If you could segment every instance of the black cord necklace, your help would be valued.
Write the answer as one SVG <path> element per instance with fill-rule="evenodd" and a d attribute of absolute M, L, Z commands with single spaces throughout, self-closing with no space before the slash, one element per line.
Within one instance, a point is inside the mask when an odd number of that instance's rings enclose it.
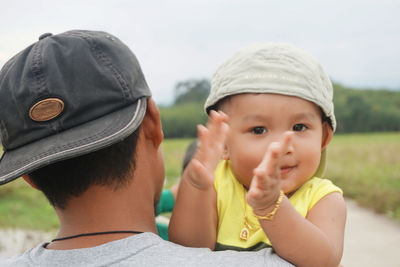
<path fill-rule="evenodd" d="M 84 236 L 90 236 L 108 234 L 115 234 L 126 233 L 139 234 L 144 232 L 139 231 L 123 230 L 121 231 L 111 231 L 99 232 L 85 233 L 74 235 L 58 238 L 51 240 L 51 242 L 60 241 L 69 239 L 76 238 Z"/>

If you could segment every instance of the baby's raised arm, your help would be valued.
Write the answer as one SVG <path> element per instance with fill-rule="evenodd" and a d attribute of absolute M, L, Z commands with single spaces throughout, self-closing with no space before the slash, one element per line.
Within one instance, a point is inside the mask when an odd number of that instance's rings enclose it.
<path fill-rule="evenodd" d="M 345 221 L 346 217 L 346 210 L 343 198 L 339 193 L 331 193 L 321 199 L 307 214 L 307 218 L 303 218 L 295 209 L 285 195 L 280 198 L 280 163 L 286 149 L 290 144 L 291 134 L 287 133 L 281 142 L 271 144 L 264 158 L 260 164 L 254 171 L 254 176 L 247 195 L 247 201 L 254 211 L 254 214 L 259 217 L 259 221 L 261 226 L 271 242 L 276 252 L 283 258 L 298 266 L 338 266 L 342 256 Z"/>
<path fill-rule="evenodd" d="M 182 176 L 176 201 L 169 225 L 169 238 L 171 241 L 182 245 L 194 247 L 207 247 L 214 250 L 216 239 L 217 215 L 216 192 L 214 186 L 214 172 L 222 156 L 228 131 L 227 119 L 226 115 L 221 112 L 211 111 L 209 120 L 206 127 L 202 126 L 198 126 L 198 136 L 199 146 L 193 158 L 186 168 Z"/>

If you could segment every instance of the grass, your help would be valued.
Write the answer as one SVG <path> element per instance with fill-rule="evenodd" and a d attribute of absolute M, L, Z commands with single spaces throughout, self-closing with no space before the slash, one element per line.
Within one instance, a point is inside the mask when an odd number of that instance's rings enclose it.
<path fill-rule="evenodd" d="M 0 186 L 0 228 L 22 228 L 27 229 L 48 231 L 57 229 L 59 225 L 55 212 L 42 193 L 29 187 L 23 180 L 24 179 L 20 178 L 10 183 Z M 2 153 L 2 148 L 0 145 L 0 156 Z"/>
<path fill-rule="evenodd" d="M 326 176 L 343 189 L 345 197 L 353 198 L 360 204 L 379 212 L 395 218 L 400 222 L 400 133 L 381 133 L 377 134 L 358 134 L 336 135 L 329 147 L 329 162 Z M 55 213 L 45 197 L 38 191 L 30 188 L 22 179 L 0 187 L 0 228 L 7 227 L 14 227 L 49 231 L 57 229 L 58 223 Z M 172 139 L 164 141 L 163 148 L 166 170 L 166 188 L 177 182 L 180 178 L 184 152 L 193 139 Z"/>
<path fill-rule="evenodd" d="M 13 182 L 0 187 L 0 227 L 3 228 L 7 227 L 16 228 L 20 228 L 36 230 L 42 230 L 47 231 L 57 229 L 59 225 L 55 212 L 42 193 L 31 188 L 21 178 Z"/>
<path fill-rule="evenodd" d="M 164 141 L 162 146 L 164 155 L 165 167 L 166 187 L 168 188 L 174 184 L 178 182 L 181 175 L 182 169 L 182 163 L 184 155 L 186 149 L 193 140 L 194 139 L 169 139 Z"/>
<path fill-rule="evenodd" d="M 340 135 L 335 136 L 332 142 L 329 146 L 328 153 L 329 161 L 327 175 L 336 184 L 342 188 L 345 196 L 356 200 L 359 204 L 395 218 L 400 221 L 400 133 L 381 133 L 379 134 L 362 134 Z"/>

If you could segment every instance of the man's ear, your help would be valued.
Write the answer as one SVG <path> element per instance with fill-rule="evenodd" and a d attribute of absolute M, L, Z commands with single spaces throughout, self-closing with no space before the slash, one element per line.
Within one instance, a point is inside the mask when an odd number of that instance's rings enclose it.
<path fill-rule="evenodd" d="M 22 177 L 31 187 L 35 189 L 40 190 L 36 185 L 30 178 L 28 174 L 24 174 Z"/>
<path fill-rule="evenodd" d="M 329 144 L 332 139 L 333 135 L 333 131 L 329 124 L 326 122 L 324 122 L 322 126 L 323 127 L 322 130 L 323 131 L 322 135 L 321 150 L 325 149 L 325 147 Z"/>
<path fill-rule="evenodd" d="M 145 116 L 142 122 L 141 130 L 146 138 L 152 141 L 157 148 L 161 143 L 164 137 L 160 118 L 160 114 L 158 109 L 153 99 L 149 97 L 147 100 L 147 108 Z"/>

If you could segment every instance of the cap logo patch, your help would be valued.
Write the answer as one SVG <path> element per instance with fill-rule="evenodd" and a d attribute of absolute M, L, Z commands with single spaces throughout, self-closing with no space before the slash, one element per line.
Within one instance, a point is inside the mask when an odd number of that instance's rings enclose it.
<path fill-rule="evenodd" d="M 30 118 L 35 121 L 42 122 L 48 121 L 58 116 L 63 111 L 64 107 L 64 102 L 61 100 L 57 98 L 48 98 L 40 101 L 35 104 L 30 108 L 29 115 Z"/>

